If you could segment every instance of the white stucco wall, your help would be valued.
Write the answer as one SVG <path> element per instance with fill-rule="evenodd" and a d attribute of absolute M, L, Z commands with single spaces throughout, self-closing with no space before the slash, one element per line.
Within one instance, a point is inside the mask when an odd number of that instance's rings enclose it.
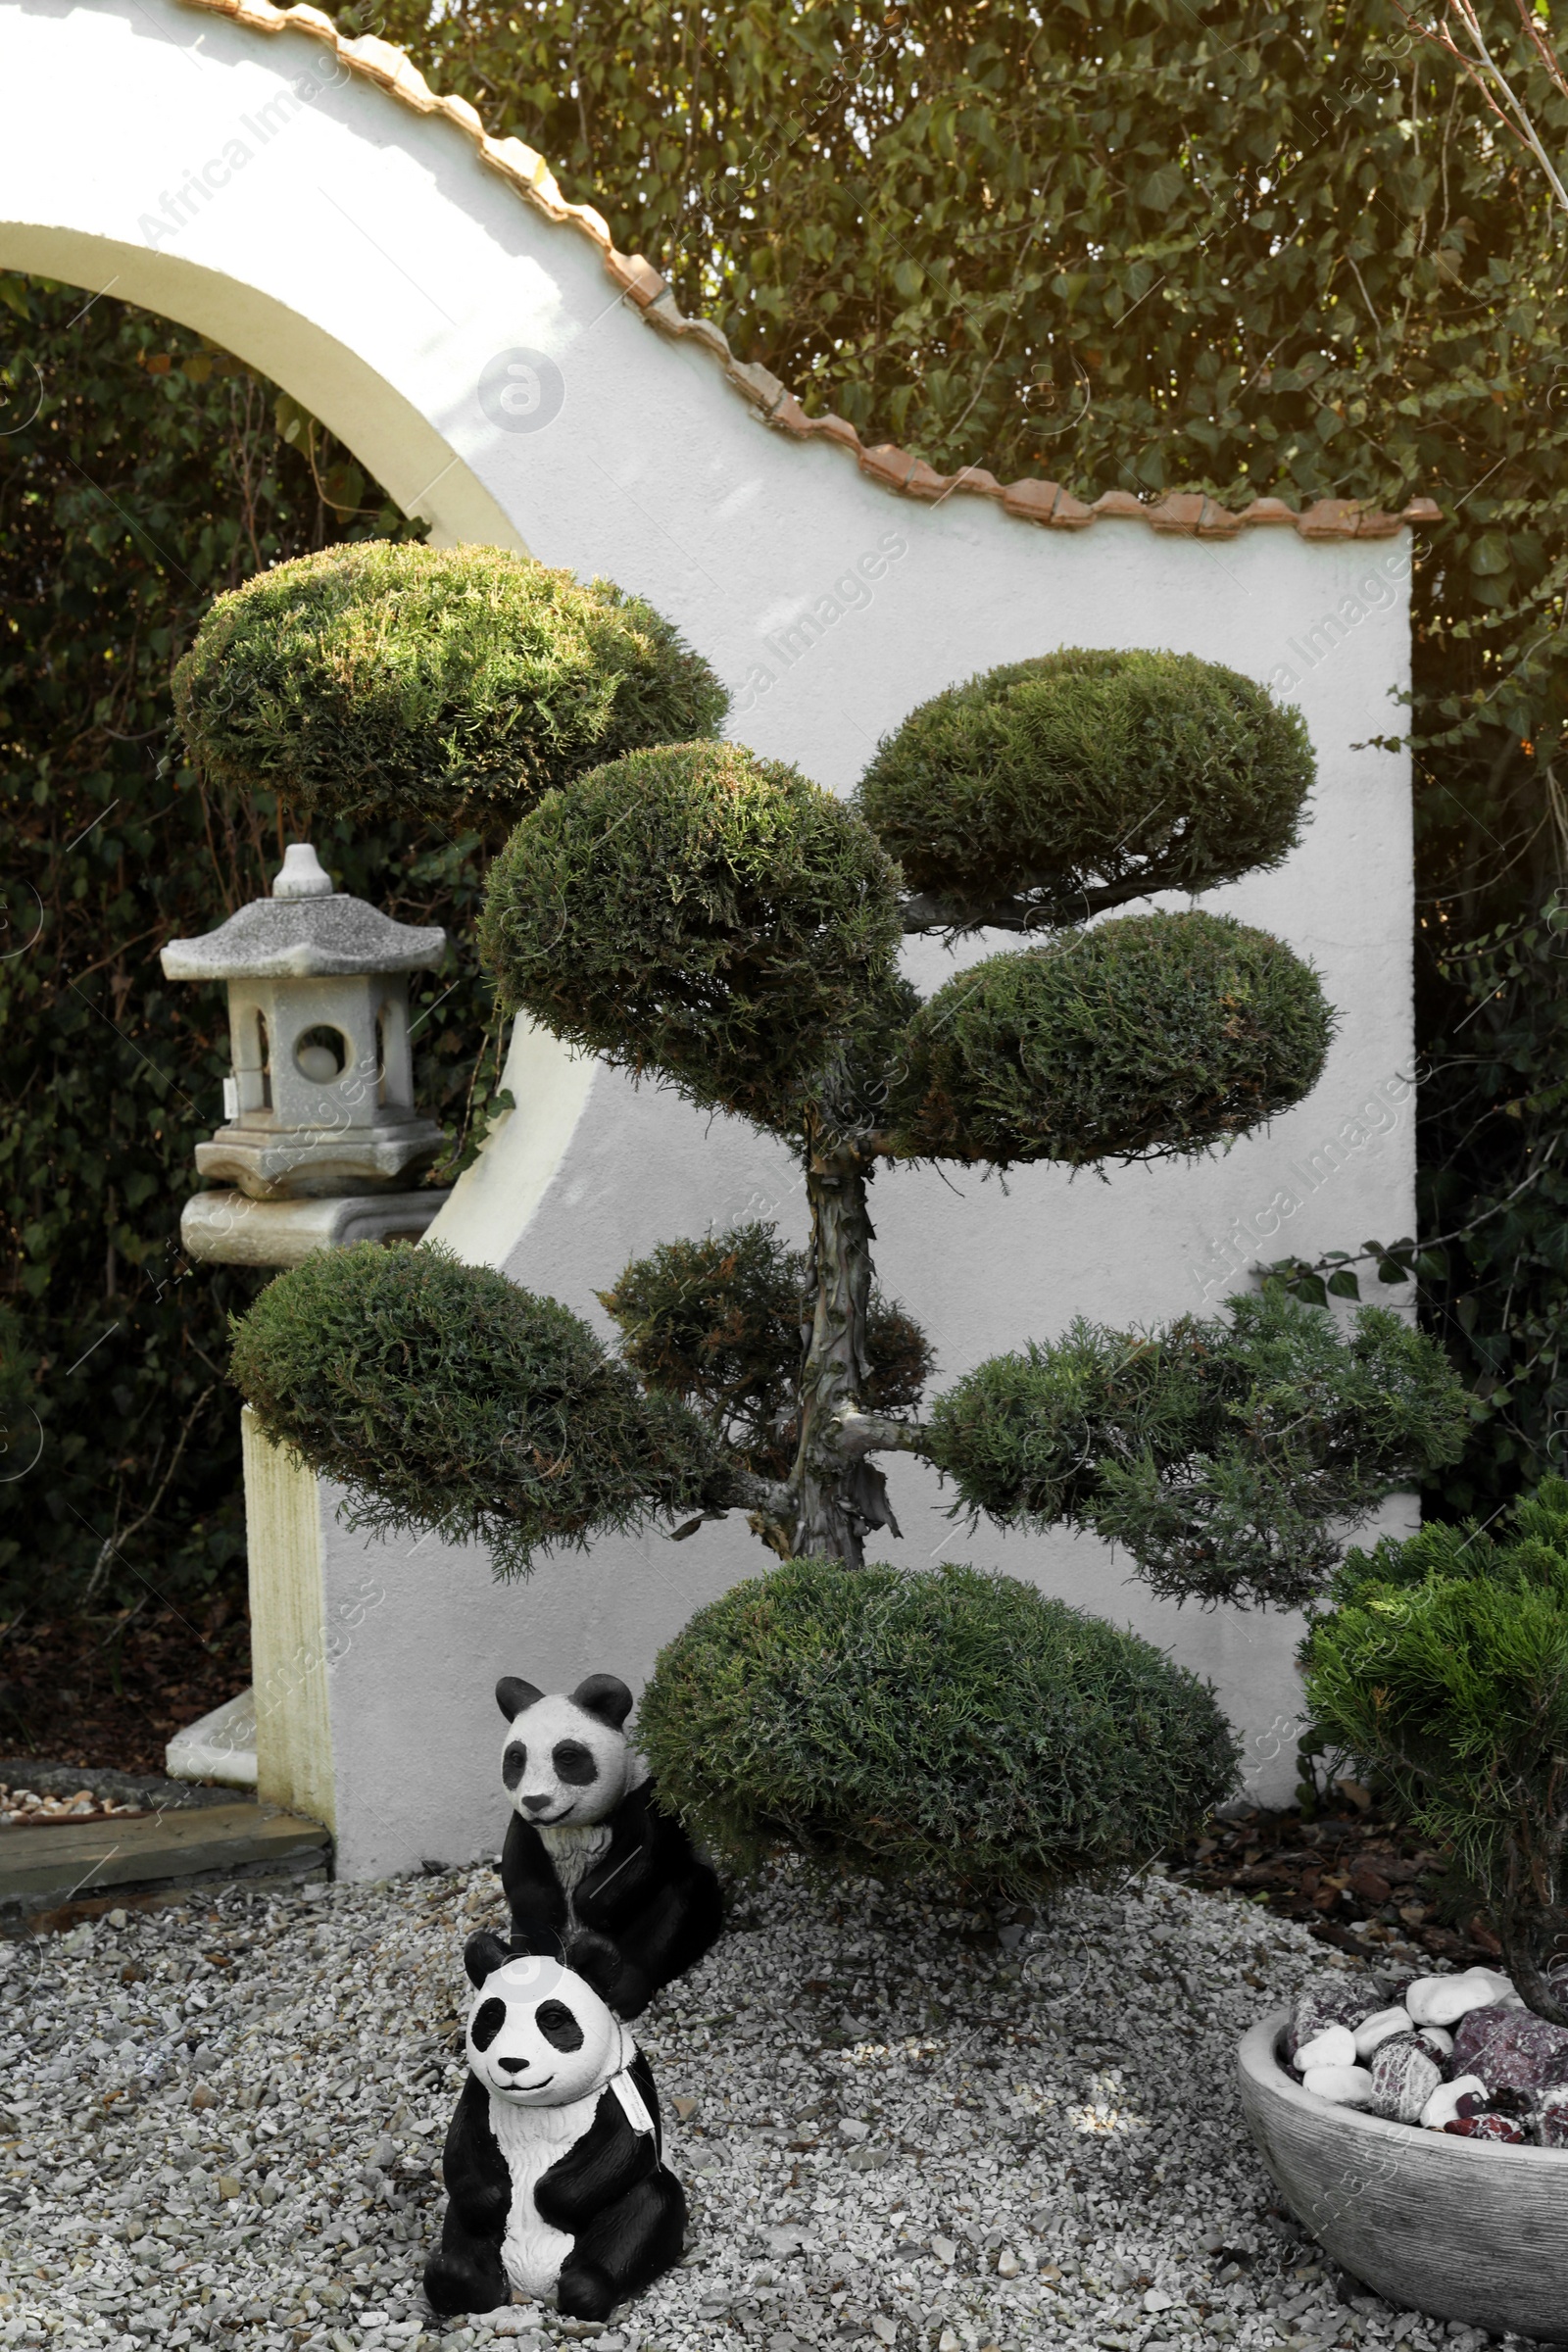
<path fill-rule="evenodd" d="M 201 329 L 276 379 L 326 422 L 441 542 L 489 539 L 642 593 L 679 623 L 736 690 L 732 734 L 840 790 L 851 788 L 879 736 L 939 688 L 991 664 L 1073 643 L 1190 650 L 1272 682 L 1305 711 L 1321 768 L 1310 827 L 1288 866 L 1209 901 L 1274 930 L 1321 967 L 1343 1021 L 1325 1078 L 1309 1102 L 1222 1159 L 1077 1179 L 1040 1168 L 990 1184 L 964 1173 L 886 1172 L 874 1188 L 882 1280 L 932 1331 L 944 1377 L 1082 1314 L 1138 1321 L 1216 1302 L 1255 1258 L 1407 1234 L 1413 1227 L 1409 781 L 1405 758 L 1356 747 L 1397 725 L 1393 696 L 1408 682 L 1408 539 L 1306 542 L 1286 526 L 1209 542 L 1104 517 L 1081 532 L 1038 529 L 967 495 L 925 506 L 875 486 L 837 449 L 769 432 L 698 345 L 659 337 L 607 277 L 591 241 L 528 209 L 447 121 L 414 117 L 298 30 L 268 37 L 164 0 L 0 0 L 0 262 L 115 294 Z M 688 1543 L 609 1541 L 500 1590 L 484 1558 L 436 1544 L 368 1546 L 336 1524 L 325 1496 L 322 1574 L 328 1621 L 348 1626 L 329 1677 L 340 1869 L 354 1878 L 488 1849 L 499 1839 L 492 1681 L 504 1670 L 551 1687 L 607 1668 L 636 1683 L 690 1609 L 765 1561 L 741 1525 L 708 1528 Z M 592 1293 L 652 1243 L 748 1213 L 805 1230 L 796 1173 L 778 1146 L 525 1038 L 515 1067 L 519 1107 L 436 1225 L 455 1246 L 602 1320 Z M 947 1523 L 930 1474 L 901 1459 L 892 1478 L 905 1537 L 886 1556 L 992 1561 L 1146 1632 L 1217 1681 L 1263 1794 L 1290 1786 L 1296 1695 L 1290 1622 L 1155 1605 L 1096 1543 L 966 1535 Z M 518 418 L 493 387 L 510 352 L 530 352 L 544 405 Z M 227 156 L 227 176 L 177 220 L 189 175 Z M 922 944 L 909 966 L 924 987 L 952 968 L 940 946 Z M 1310 633 L 1337 612 L 1337 643 Z"/>

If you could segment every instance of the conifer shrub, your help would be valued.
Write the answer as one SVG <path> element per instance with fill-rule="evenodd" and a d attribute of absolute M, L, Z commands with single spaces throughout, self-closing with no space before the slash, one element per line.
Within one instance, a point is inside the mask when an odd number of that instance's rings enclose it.
<path fill-rule="evenodd" d="M 880 745 L 861 782 L 858 806 L 914 891 L 951 903 L 956 923 L 1009 904 L 1037 922 L 1073 922 L 1106 905 L 1171 888 L 1195 893 L 1279 863 L 1296 843 L 1314 765 L 1304 721 L 1252 681 L 1219 664 L 1166 652 L 1068 650 L 992 669 L 926 702 Z"/>
<path fill-rule="evenodd" d="M 344 1250 L 317 1252 L 270 1284 L 234 1330 L 232 1374 L 272 1439 L 309 1467 L 350 1488 L 350 1523 L 383 1535 L 429 1528 L 452 1540 L 484 1539 L 502 1574 L 523 1574 L 542 1544 L 582 1546 L 590 1532 L 641 1526 L 656 1514 L 704 1507 L 723 1492 L 725 1464 L 705 1424 L 670 1396 L 646 1393 L 582 1321 L 555 1300 L 530 1294 L 491 1269 L 465 1265 L 435 1245 L 386 1248 L 368 1241 Z"/>
<path fill-rule="evenodd" d="M 953 1565 L 918 1573 L 800 1558 L 741 1585 L 697 1613 L 661 1654 L 639 1709 L 638 1736 L 662 1793 L 716 1851 L 745 1868 L 784 1844 L 825 1867 L 956 1888 L 974 1896 L 1041 1896 L 1070 1878 L 1137 1868 L 1233 1792 L 1239 1779 L 1236 1741 L 1209 1689 L 1148 1642 L 1011 1579 Z"/>
<path fill-rule="evenodd" d="M 1004 953 L 959 972 L 919 1007 L 907 1025 L 904 1054 L 890 1090 L 888 1120 L 899 1152 L 1005 1164 L 1049 1158 L 1080 1166 L 1110 1158 L 1193 1155 L 1236 1138 L 1301 1098 L 1319 1076 L 1335 1025 L 1315 971 L 1277 940 L 1229 917 L 1194 911 L 1126 916 L 1023 953 Z"/>
<path fill-rule="evenodd" d="M 1229 1300 L 1230 1321 L 1185 1317 L 1160 1330 L 1119 1331 L 1079 1320 L 1059 1342 L 984 1361 L 934 1401 L 926 1454 L 955 1484 L 961 1508 L 1004 1526 L 1072 1525 L 1123 1545 L 1152 1590 L 1165 1597 L 1299 1605 L 1321 1589 L 1339 1557 L 1346 1527 L 1375 1508 L 1413 1461 L 1451 1461 L 1462 1448 L 1469 1419 L 1465 1396 L 1433 1345 L 1390 1310 L 1364 1309 L 1343 1340 L 1328 1316 L 1274 1288 Z"/>
<path fill-rule="evenodd" d="M 570 574 L 490 547 L 432 548 L 368 541 L 330 548 L 267 570 L 215 603 L 172 677 L 175 712 L 193 757 L 215 780 L 244 791 L 267 787 L 318 815 L 412 817 L 449 826 L 460 813 L 479 830 L 518 814 L 546 791 L 636 746 L 716 732 L 728 698 L 708 663 L 650 607 L 603 580 L 584 586 Z"/>
<path fill-rule="evenodd" d="M 479 945 L 509 1009 L 524 1009 L 562 1036 L 627 1068 L 660 1072 L 692 1101 L 798 1131 L 806 1102 L 827 1083 L 832 1065 L 894 998 L 894 959 L 902 935 L 896 868 L 850 808 L 792 768 L 727 743 L 696 742 L 630 754 L 551 796 L 519 824 L 490 872 Z"/>
<path fill-rule="evenodd" d="M 1568 1960 L 1568 1483 L 1554 1478 L 1514 1508 L 1500 1531 L 1441 1524 L 1350 1553 L 1302 1647 L 1306 1696 L 1317 1733 L 1354 1758 L 1363 1775 L 1377 1775 L 1419 1836 L 1452 1847 L 1467 1899 L 1483 1909 L 1502 1944 L 1504 1965 L 1530 2009 L 1568 2026 L 1568 1979 L 1547 1969 Z"/>

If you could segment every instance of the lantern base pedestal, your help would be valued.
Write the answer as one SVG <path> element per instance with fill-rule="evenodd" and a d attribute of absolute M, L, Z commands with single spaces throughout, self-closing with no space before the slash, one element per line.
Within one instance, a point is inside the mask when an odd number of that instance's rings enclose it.
<path fill-rule="evenodd" d="M 345 1248 L 362 1241 L 418 1241 L 450 1196 L 446 1189 L 429 1188 L 409 1192 L 258 1201 L 236 1190 L 214 1190 L 192 1196 L 185 1204 L 180 1226 L 182 1245 L 193 1259 L 283 1268 L 293 1267 L 318 1250 Z"/>

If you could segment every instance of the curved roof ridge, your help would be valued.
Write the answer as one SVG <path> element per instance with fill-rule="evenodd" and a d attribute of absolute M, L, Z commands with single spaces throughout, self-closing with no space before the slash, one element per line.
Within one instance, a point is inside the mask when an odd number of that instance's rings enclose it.
<path fill-rule="evenodd" d="M 1050 528 L 1079 530 L 1105 516 L 1139 519 L 1160 533 L 1226 540 L 1250 527 L 1284 525 L 1307 540 L 1394 537 L 1404 525 L 1442 518 L 1433 500 L 1418 496 L 1396 514 L 1348 499 L 1320 499 L 1298 511 L 1278 497 L 1255 497 L 1242 512 L 1229 511 L 1206 493 L 1175 490 L 1149 504 L 1126 491 L 1108 491 L 1088 505 L 1052 480 L 1030 476 L 1004 485 L 979 466 L 942 476 L 923 461 L 891 444 L 864 445 L 855 425 L 835 416 L 808 416 L 789 389 L 761 365 L 736 360 L 722 331 L 710 320 L 681 314 L 667 283 L 644 256 L 619 253 L 602 215 L 591 206 L 567 204 L 546 160 L 515 136 L 494 139 L 473 105 L 459 96 L 435 94 L 406 52 L 371 34 L 348 39 L 322 11 L 304 3 L 278 8 L 269 0 L 182 0 L 183 5 L 222 15 L 251 30 L 273 34 L 291 26 L 328 44 L 348 66 L 419 115 L 441 114 L 466 134 L 482 160 L 547 218 L 588 236 L 600 250 L 606 270 L 656 330 L 675 338 L 693 338 L 715 357 L 726 378 L 769 425 L 800 440 L 821 439 L 843 448 L 868 477 L 897 493 L 934 504 L 956 494 L 985 496 L 1014 517 Z"/>

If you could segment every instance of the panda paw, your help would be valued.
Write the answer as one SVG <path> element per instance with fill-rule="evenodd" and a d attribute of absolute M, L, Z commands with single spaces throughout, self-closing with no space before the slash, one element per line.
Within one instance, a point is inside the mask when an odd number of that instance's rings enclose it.
<path fill-rule="evenodd" d="M 442 2316 L 451 2317 L 493 2309 L 510 2302 L 511 2288 L 497 2260 L 494 2277 L 482 2276 L 476 2267 L 438 2251 L 427 2260 L 423 2276 L 424 2294 L 433 2311 Z"/>
<path fill-rule="evenodd" d="M 561 2271 L 558 2286 L 558 2306 L 563 2316 L 587 2321 L 608 2320 L 617 2300 L 616 2290 L 608 2273 L 592 2262 L 569 2258 Z"/>

